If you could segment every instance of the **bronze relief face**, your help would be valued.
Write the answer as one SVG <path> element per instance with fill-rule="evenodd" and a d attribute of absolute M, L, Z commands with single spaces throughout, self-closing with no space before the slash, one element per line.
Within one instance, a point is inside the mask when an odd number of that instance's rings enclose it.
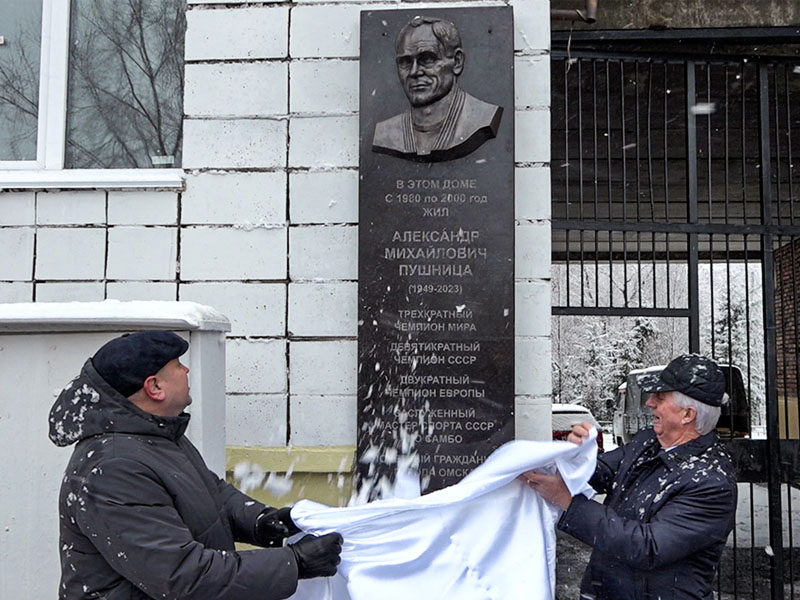
<path fill-rule="evenodd" d="M 464 54 L 461 48 L 446 48 L 436 37 L 431 26 L 422 26 L 408 29 L 404 36 L 402 30 L 398 40 L 396 62 L 399 77 L 407 97 L 412 106 L 418 107 L 427 105 L 442 99 L 450 92 L 464 66 Z"/>
<path fill-rule="evenodd" d="M 395 44 L 395 61 L 399 79 L 411 109 L 376 124 L 372 144 L 372 151 L 414 161 L 431 162 L 451 160 L 468 155 L 497 134 L 503 109 L 478 99 L 460 88 L 458 79 L 465 69 L 466 57 L 458 30 L 453 23 L 439 18 L 417 16 L 405 25 L 398 33 Z"/>

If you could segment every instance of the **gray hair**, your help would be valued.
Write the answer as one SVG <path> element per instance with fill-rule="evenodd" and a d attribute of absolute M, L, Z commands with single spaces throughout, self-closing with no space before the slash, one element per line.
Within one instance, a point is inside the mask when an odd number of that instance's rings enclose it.
<path fill-rule="evenodd" d="M 696 400 L 679 391 L 672 391 L 674 403 L 683 408 L 694 408 L 696 412 L 696 416 L 694 425 L 696 430 L 700 435 L 704 435 L 710 432 L 715 428 L 721 413 L 721 408 L 716 406 L 712 406 Z M 727 402 L 727 394 L 724 395 L 723 403 Z"/>
<path fill-rule="evenodd" d="M 401 29 L 397 36 L 395 44 L 396 51 L 398 51 L 401 43 L 407 32 L 414 28 L 424 25 L 430 25 L 434 35 L 438 41 L 442 44 L 446 57 L 453 57 L 457 49 L 461 49 L 461 40 L 459 32 L 453 23 L 440 18 L 423 16 L 416 16 Z"/>

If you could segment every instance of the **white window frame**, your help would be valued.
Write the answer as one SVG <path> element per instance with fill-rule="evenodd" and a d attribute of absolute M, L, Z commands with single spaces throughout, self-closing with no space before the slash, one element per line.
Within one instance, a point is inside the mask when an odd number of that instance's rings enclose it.
<path fill-rule="evenodd" d="M 66 135 L 67 89 L 69 53 L 70 15 L 70 0 L 43 0 L 37 143 L 37 155 L 35 160 L 19 161 L 0 161 L 0 191 L 9 189 L 88 188 L 174 188 L 179 189 L 183 187 L 184 173 L 183 169 L 64 169 L 64 158 Z"/>

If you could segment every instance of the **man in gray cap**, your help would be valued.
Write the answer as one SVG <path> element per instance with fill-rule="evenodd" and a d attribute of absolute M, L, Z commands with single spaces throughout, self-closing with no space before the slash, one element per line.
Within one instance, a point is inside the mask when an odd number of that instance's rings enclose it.
<path fill-rule="evenodd" d="M 284 538 L 299 532 L 290 516 L 290 508 L 269 508 L 233 488 L 208 469 L 197 450 L 184 435 L 190 416 L 183 411 L 191 402 L 187 369 L 178 358 L 188 350 L 188 343 L 176 334 L 163 331 L 145 331 L 112 339 L 85 363 L 79 376 L 61 392 L 50 412 L 50 438 L 58 447 L 76 444 L 62 483 L 59 501 L 61 572 L 60 600 L 108 599 L 143 600 L 151 598 L 214 600 L 279 600 L 293 595 L 299 579 L 335 575 L 343 538 L 336 533 L 318 537 L 310 535 L 284 546 Z M 236 552 L 235 541 L 259 545 L 268 549 Z"/>
<path fill-rule="evenodd" d="M 601 600 L 655 600 L 659 598 L 711 600 L 714 575 L 728 536 L 733 528 L 737 496 L 736 482 L 730 459 L 714 430 L 722 405 L 727 399 L 723 372 L 713 360 L 694 354 L 686 354 L 673 359 L 663 371 L 642 385 L 642 392 L 651 394 L 646 403 L 653 413 L 653 427 L 640 431 L 629 444 L 598 456 L 597 467 L 590 483 L 597 492 L 607 495 L 602 505 L 581 495 L 572 497 L 559 475 L 523 474 L 524 479 L 547 500 L 565 509 L 558 527 L 594 548 L 581 585 L 581 598 Z M 589 435 L 590 423 L 574 426 L 568 440 L 579 445 Z"/>

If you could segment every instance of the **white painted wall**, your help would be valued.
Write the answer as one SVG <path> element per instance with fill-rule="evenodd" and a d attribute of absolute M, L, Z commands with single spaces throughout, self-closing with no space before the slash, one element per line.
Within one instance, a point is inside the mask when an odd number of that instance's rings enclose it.
<path fill-rule="evenodd" d="M 229 317 L 227 393 L 228 445 L 355 445 L 357 257 L 357 185 L 359 12 L 363 9 L 505 5 L 514 6 L 516 103 L 516 414 L 518 438 L 547 438 L 550 434 L 550 348 L 549 1 L 538 0 L 414 3 L 307 0 L 288 5 L 189 0 L 186 65 L 184 164 L 186 176 L 184 191 L 20 191 L 0 193 L 0 256 L 14 258 L 0 260 L 0 302 L 130 299 L 193 300 L 214 306 Z"/>

